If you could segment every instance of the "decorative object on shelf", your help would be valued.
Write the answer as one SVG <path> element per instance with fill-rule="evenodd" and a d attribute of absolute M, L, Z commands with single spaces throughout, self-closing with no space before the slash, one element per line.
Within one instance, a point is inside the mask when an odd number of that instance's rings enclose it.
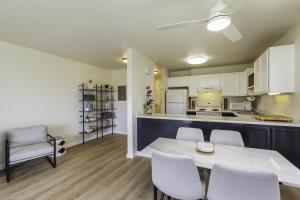
<path fill-rule="evenodd" d="M 144 105 L 144 114 L 146 114 L 151 115 L 153 111 L 153 97 L 152 92 L 153 92 L 150 88 L 150 86 L 147 86 L 146 89 L 146 101 Z"/>
<path fill-rule="evenodd" d="M 88 101 L 95 101 L 95 95 L 91 94 L 86 94 L 83 96 L 83 100 Z"/>
<path fill-rule="evenodd" d="M 213 143 L 205 142 L 196 142 L 196 147 L 197 151 L 202 152 L 200 153 L 205 153 L 209 154 L 214 153 L 215 145 Z"/>
<path fill-rule="evenodd" d="M 89 112 L 93 111 L 94 109 L 94 105 L 91 103 L 87 103 L 85 106 L 84 111 Z"/>
<path fill-rule="evenodd" d="M 111 107 L 111 103 L 112 102 L 109 101 L 105 102 L 104 107 L 104 109 L 109 109 Z"/>
<path fill-rule="evenodd" d="M 104 88 L 105 90 L 109 90 L 110 88 L 110 86 L 106 84 L 105 83 Z"/>
<path fill-rule="evenodd" d="M 110 127 L 111 125 L 110 120 L 105 120 L 105 127 Z"/>
<path fill-rule="evenodd" d="M 124 86 L 118 86 L 118 100 L 121 101 L 126 101 L 126 85 Z"/>
<path fill-rule="evenodd" d="M 92 80 L 89 80 L 88 84 L 87 85 L 87 89 L 92 90 L 94 89 L 94 86 Z"/>

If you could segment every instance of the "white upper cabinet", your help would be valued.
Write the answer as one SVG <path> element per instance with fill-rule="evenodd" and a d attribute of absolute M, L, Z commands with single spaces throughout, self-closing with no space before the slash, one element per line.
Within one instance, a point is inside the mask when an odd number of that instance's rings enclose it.
<path fill-rule="evenodd" d="M 271 47 L 262 54 L 254 63 L 254 94 L 279 93 L 293 93 L 295 90 L 295 52 L 294 45 L 286 45 L 284 46 Z"/>
<path fill-rule="evenodd" d="M 190 80 L 190 76 L 185 76 L 183 77 L 174 77 L 168 78 L 168 87 L 189 87 Z"/>
<path fill-rule="evenodd" d="M 269 48 L 269 61 L 268 59 L 269 67 L 269 93 L 294 93 L 295 91 L 295 46 L 293 45 L 287 45 L 283 46 L 273 47 Z"/>
<path fill-rule="evenodd" d="M 248 94 L 248 72 L 247 70 L 243 72 L 240 72 L 240 89 L 239 87 L 240 91 L 240 96 L 247 96 Z"/>
<path fill-rule="evenodd" d="M 222 92 L 222 96 L 242 96 L 240 92 L 240 72 L 235 72 L 237 73 L 227 73 L 221 74 L 221 82 Z"/>
<path fill-rule="evenodd" d="M 215 91 L 221 91 L 221 75 L 219 74 L 213 74 L 208 76 L 210 76 L 210 87 Z"/>

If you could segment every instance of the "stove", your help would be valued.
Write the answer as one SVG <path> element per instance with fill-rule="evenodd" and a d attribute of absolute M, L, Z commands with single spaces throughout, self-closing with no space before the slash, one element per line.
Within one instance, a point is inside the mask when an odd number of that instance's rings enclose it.
<path fill-rule="evenodd" d="M 200 108 L 196 109 L 196 112 L 220 112 L 221 110 L 221 108 Z"/>

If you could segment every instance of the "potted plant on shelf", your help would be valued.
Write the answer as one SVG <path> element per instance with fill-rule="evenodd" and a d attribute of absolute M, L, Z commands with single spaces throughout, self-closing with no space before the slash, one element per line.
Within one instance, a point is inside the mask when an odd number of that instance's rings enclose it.
<path fill-rule="evenodd" d="M 153 92 L 150 88 L 150 86 L 147 86 L 146 89 L 146 101 L 144 105 L 144 114 L 151 115 L 153 111 L 153 107 L 152 107 L 154 100 L 153 102 L 153 97 L 152 92 Z"/>

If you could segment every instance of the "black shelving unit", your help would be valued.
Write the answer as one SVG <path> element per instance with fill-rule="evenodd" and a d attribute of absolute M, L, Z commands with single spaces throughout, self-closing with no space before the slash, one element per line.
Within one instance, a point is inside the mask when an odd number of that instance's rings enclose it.
<path fill-rule="evenodd" d="M 85 144 L 85 136 L 88 134 L 96 134 L 96 138 L 99 139 L 99 133 L 101 130 L 101 138 L 105 137 L 104 136 L 104 130 L 111 128 L 112 135 L 114 132 L 114 128 L 116 125 L 114 124 L 115 114 L 114 101 L 113 97 L 114 91 L 112 87 L 108 87 L 100 86 L 96 85 L 94 89 L 86 89 L 84 83 L 78 86 L 81 93 L 81 99 L 79 100 L 82 104 L 82 107 L 80 111 L 80 116 L 81 120 L 78 122 L 82 125 L 81 127 L 82 131 L 79 133 L 82 134 L 82 143 Z M 93 104 L 93 110 L 84 110 L 87 103 Z M 86 118 L 92 114 L 93 116 L 93 120 L 87 121 Z M 92 99 L 87 99 L 86 97 L 88 95 L 95 97 Z M 88 131 L 87 125 L 89 128 L 93 127 L 92 131 Z"/>

